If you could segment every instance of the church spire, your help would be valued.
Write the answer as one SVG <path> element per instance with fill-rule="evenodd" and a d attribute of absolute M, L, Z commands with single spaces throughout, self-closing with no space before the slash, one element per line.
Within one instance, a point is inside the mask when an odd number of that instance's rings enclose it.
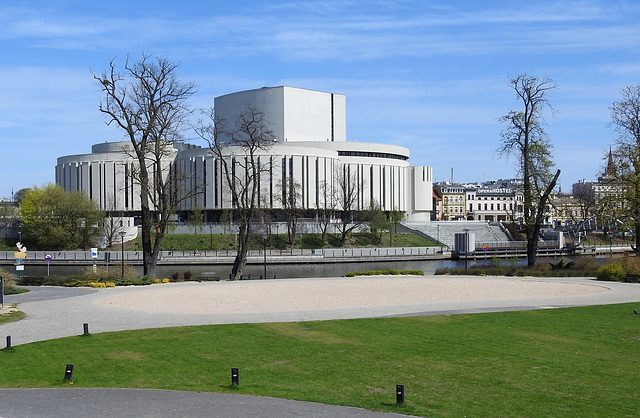
<path fill-rule="evenodd" d="M 606 169 L 604 175 L 606 177 L 614 177 L 616 173 L 615 165 L 613 160 L 613 156 L 611 148 L 610 148 L 608 156 L 607 164 Z"/>

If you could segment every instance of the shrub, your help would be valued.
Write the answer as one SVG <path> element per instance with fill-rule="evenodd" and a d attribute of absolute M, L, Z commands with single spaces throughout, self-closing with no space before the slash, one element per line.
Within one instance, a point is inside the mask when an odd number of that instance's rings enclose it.
<path fill-rule="evenodd" d="M 167 278 L 163 278 L 162 281 L 162 283 L 169 283 L 170 281 L 171 280 Z"/>
<path fill-rule="evenodd" d="M 13 274 L 2 268 L 0 268 L 0 276 L 4 278 L 5 288 L 14 288 L 16 283 L 15 281 L 15 277 Z"/>
<path fill-rule="evenodd" d="M 192 273 L 189 271 L 185 271 L 183 274 L 184 280 L 191 280 L 192 276 Z"/>
<path fill-rule="evenodd" d="M 96 282 L 103 282 L 110 281 L 116 283 L 123 279 L 121 266 L 108 268 L 104 266 L 97 266 L 95 273 L 92 265 L 83 270 L 83 279 Z M 124 279 L 135 278 L 138 276 L 137 271 L 130 265 L 124 265 Z"/>
<path fill-rule="evenodd" d="M 607 281 L 620 281 L 624 278 L 626 274 L 624 269 L 621 264 L 617 262 L 613 262 L 599 267 L 597 271 L 597 279 Z"/>
<path fill-rule="evenodd" d="M 566 264 L 564 259 L 560 259 L 557 263 L 548 263 L 549 267 L 553 270 L 565 269 L 569 269 L 575 266 L 575 262 L 566 262 Z"/>
<path fill-rule="evenodd" d="M 349 272 L 345 273 L 345 277 L 365 276 L 380 275 L 424 275 L 424 272 L 419 270 L 392 270 L 389 269 L 385 270 L 364 271 L 356 272 Z"/>
<path fill-rule="evenodd" d="M 631 274 L 638 275 L 640 274 L 640 257 L 634 256 L 630 256 L 626 255 L 619 261 L 627 274 Z"/>
<path fill-rule="evenodd" d="M 180 277 L 179 273 L 178 272 L 174 272 L 173 274 L 172 272 L 171 278 L 175 281 L 177 281 Z"/>
<path fill-rule="evenodd" d="M 577 261 L 575 262 L 574 269 L 578 270 L 587 271 L 596 271 L 598 267 L 598 266 L 594 257 L 588 256 L 584 256 L 586 257 L 579 257 Z"/>
<path fill-rule="evenodd" d="M 89 282 L 88 285 L 93 288 L 106 288 L 106 284 L 101 282 Z"/>
<path fill-rule="evenodd" d="M 304 234 L 300 244 L 301 248 L 308 249 L 316 249 L 323 248 L 325 244 L 322 240 L 320 234 Z"/>

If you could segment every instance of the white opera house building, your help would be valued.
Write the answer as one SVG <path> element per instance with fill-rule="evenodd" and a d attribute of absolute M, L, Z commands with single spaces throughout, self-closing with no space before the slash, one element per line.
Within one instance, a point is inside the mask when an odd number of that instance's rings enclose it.
<path fill-rule="evenodd" d="M 261 180 L 261 205 L 278 217 L 278 210 L 283 209 L 277 184 L 285 181 L 299 184 L 299 201 L 297 205 L 304 218 L 314 218 L 322 207 L 326 209 L 336 187 L 336 172 L 344 169 L 357 179 L 357 210 L 368 210 L 373 202 L 384 211 L 404 211 L 407 221 L 430 221 L 432 209 L 432 168 L 428 166 L 410 166 L 409 149 L 395 145 L 348 141 L 346 131 L 346 95 L 281 86 L 237 92 L 214 98 L 215 118 L 226 121 L 228 130 L 241 112 L 249 108 L 260 110 L 274 137 L 273 145 L 259 155 L 261 164 L 269 163 L 269 175 Z M 140 213 L 139 187 L 131 174 L 136 164 L 130 141 L 98 143 L 92 146 L 91 153 L 58 157 L 55 171 L 56 183 L 68 191 L 82 191 L 99 205 L 102 210 L 133 219 Z M 198 146 L 182 142 L 172 144 L 172 151 L 164 158 L 167 162 L 165 169 L 178 169 L 187 175 L 181 188 L 186 189 L 197 184 L 203 185 L 200 193 L 181 202 L 179 212 L 186 215 L 193 210 L 203 210 L 205 222 L 218 222 L 223 211 L 233 210 L 228 187 L 223 171 L 223 166 L 208 146 Z M 234 158 L 234 147 L 223 148 L 223 157 Z"/>

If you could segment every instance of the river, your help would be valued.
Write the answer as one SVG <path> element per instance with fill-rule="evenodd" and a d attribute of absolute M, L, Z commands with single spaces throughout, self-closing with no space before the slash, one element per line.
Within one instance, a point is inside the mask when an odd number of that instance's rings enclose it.
<path fill-rule="evenodd" d="M 386 269 L 403 270 L 422 270 L 427 275 L 434 274 L 437 268 L 460 267 L 465 267 L 465 260 L 418 260 L 416 261 L 394 261 L 386 262 L 382 261 L 339 263 L 305 264 L 267 264 L 267 272 L 266 277 L 289 278 L 328 277 L 342 276 L 351 271 L 362 271 Z M 158 266 L 158 278 L 169 278 L 175 273 L 182 277 L 187 270 L 196 278 L 203 272 L 216 272 L 222 278 L 228 277 L 231 271 L 231 265 L 173 265 L 169 266 Z M 63 276 L 80 274 L 84 270 L 91 267 L 84 266 L 62 265 L 52 265 L 49 269 L 49 274 Z M 27 265 L 21 276 L 48 276 L 47 265 Z M 245 269 L 245 273 L 254 276 L 264 275 L 264 264 L 250 264 Z M 468 267 L 479 264 L 487 264 L 489 260 L 468 260 Z M 596 257 L 596 263 L 601 264 L 608 262 L 610 257 Z M 551 258 L 539 258 L 539 263 L 555 262 L 559 260 Z M 117 264 L 111 264 L 110 268 L 119 271 L 121 266 Z M 564 257 L 565 261 L 575 261 L 576 258 Z M 519 259 L 517 263 L 522 264 L 526 263 L 526 259 Z M 142 275 L 142 266 L 135 267 Z M 505 263 L 511 263 L 513 260 L 504 260 Z"/>

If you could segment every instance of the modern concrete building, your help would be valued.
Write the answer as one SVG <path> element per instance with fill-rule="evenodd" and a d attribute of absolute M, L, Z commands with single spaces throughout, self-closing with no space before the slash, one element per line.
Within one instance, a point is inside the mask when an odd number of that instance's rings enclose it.
<path fill-rule="evenodd" d="M 238 115 L 250 107 L 262 112 L 274 136 L 274 144 L 259 155 L 260 163 L 268 167 L 268 173 L 261 177 L 261 206 L 276 213 L 282 206 L 277 186 L 285 181 L 299 183 L 300 205 L 305 217 L 314 217 L 317 211 L 330 204 L 336 188 L 336 174 L 341 170 L 352 174 L 358 183 L 357 210 L 367 210 L 374 201 L 383 211 L 404 210 L 409 221 L 430 221 L 432 209 L 432 168 L 428 166 L 411 166 L 409 162 L 409 150 L 404 147 L 386 144 L 353 142 L 347 141 L 346 126 L 346 101 L 344 95 L 280 86 L 243 91 L 214 98 L 215 116 L 220 120 L 225 131 L 232 132 Z M 56 169 L 56 183 L 68 191 L 82 190 L 104 210 L 132 217 L 140 211 L 139 188 L 133 175 L 136 165 L 129 142 L 112 142 L 93 145 L 90 154 L 71 155 L 58 158 Z M 165 175 L 171 170 L 179 170 L 187 175 L 182 185 L 183 190 L 203 184 L 202 193 L 181 203 L 180 210 L 186 213 L 194 209 L 202 209 L 208 222 L 218 221 L 223 210 L 233 209 L 228 186 L 224 178 L 223 165 L 209 148 L 183 143 L 174 143 L 170 152 L 164 157 L 161 172 Z M 230 146 L 223 150 L 223 157 L 236 164 L 237 148 Z"/>

